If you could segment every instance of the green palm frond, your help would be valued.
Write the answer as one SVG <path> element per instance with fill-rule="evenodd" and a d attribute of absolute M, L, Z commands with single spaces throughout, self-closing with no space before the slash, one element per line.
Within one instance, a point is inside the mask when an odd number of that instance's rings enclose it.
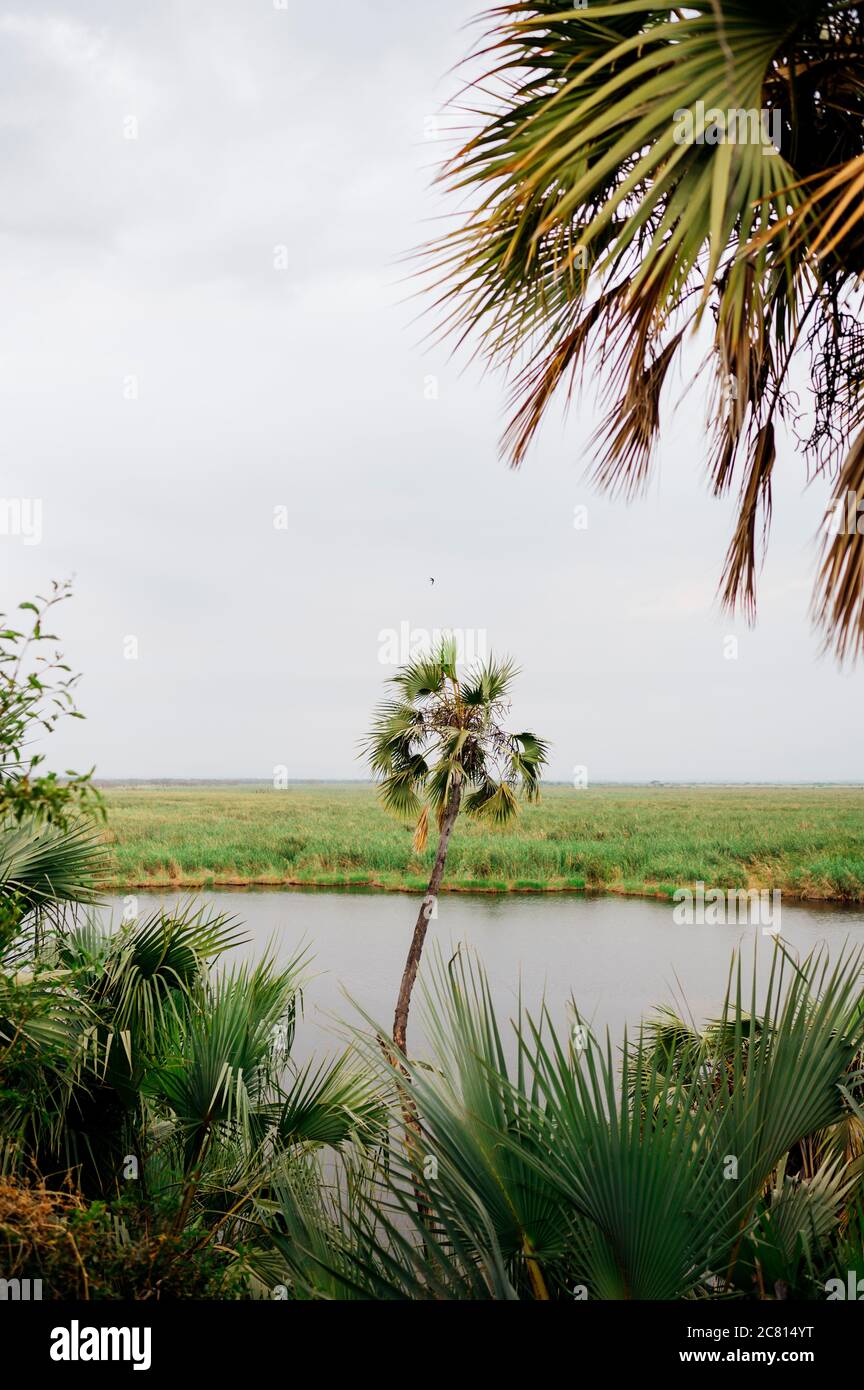
<path fill-rule="evenodd" d="M 387 701 L 378 706 L 373 716 L 372 732 L 361 745 L 375 774 L 386 774 L 403 767 L 410 761 L 418 744 L 422 743 L 426 732 L 422 712 L 410 703 L 403 701 Z"/>
<path fill-rule="evenodd" d="M 352 1066 L 347 1053 L 331 1064 L 310 1062 L 287 1084 L 274 1116 L 274 1131 L 280 1142 L 289 1144 L 312 1143 L 338 1147 L 352 1138 L 364 1143 L 381 1143 L 386 1134 L 387 1118 L 382 1091 L 371 1073 Z"/>
<path fill-rule="evenodd" d="M 105 936 L 104 955 L 92 977 L 91 998 L 95 1006 L 107 1012 L 115 1029 L 129 1031 L 149 1050 L 153 1045 L 157 1029 L 164 1024 L 165 1010 L 184 1004 L 205 983 L 210 963 L 249 938 L 236 919 L 190 902 L 168 911 L 158 910 L 141 921 L 121 925 L 118 930 Z M 79 939 L 74 935 L 61 943 L 60 958 L 72 965 Z"/>
<path fill-rule="evenodd" d="M 422 807 L 418 791 L 422 788 L 424 779 L 418 778 L 413 767 L 409 767 L 382 778 L 379 784 L 379 795 L 386 808 L 405 819 L 412 819 L 418 816 Z"/>
<path fill-rule="evenodd" d="M 6 820 L 0 826 L 0 894 L 16 897 L 25 910 L 49 909 L 53 903 L 92 903 L 98 899 L 100 877 L 106 865 L 101 834 L 90 823 L 80 823 L 63 830 L 41 821 L 26 820 L 19 823 Z"/>
<path fill-rule="evenodd" d="M 392 678 L 392 683 L 399 688 L 405 701 L 413 702 L 425 696 L 435 695 L 443 689 L 455 664 L 455 652 L 449 647 L 443 647 L 435 654 L 409 662 Z"/>
<path fill-rule="evenodd" d="M 463 776 L 459 759 L 445 748 L 432 770 L 428 779 L 426 791 L 430 807 L 435 811 L 439 821 L 448 802 L 454 782 L 454 778 Z"/>
<path fill-rule="evenodd" d="M 242 966 L 218 977 L 200 1007 L 183 1015 L 165 1014 L 159 1056 L 141 1083 L 144 1093 L 170 1107 L 185 1141 L 187 1168 L 199 1158 L 204 1145 L 213 1135 L 237 1133 L 251 1142 L 253 1117 L 258 1104 L 268 1101 L 277 1076 L 274 1040 L 280 1027 L 292 1019 L 298 982 L 295 964 L 278 971 L 267 956 L 254 967 Z"/>
<path fill-rule="evenodd" d="M 506 825 L 518 812 L 518 803 L 512 788 L 505 781 L 497 782 L 489 779 L 478 789 L 467 796 L 464 804 L 466 813 L 500 827 Z"/>
<path fill-rule="evenodd" d="M 509 708 L 509 688 L 518 669 L 510 659 L 491 656 L 460 675 L 457 669 L 455 646 L 444 645 L 430 657 L 409 663 L 392 679 L 401 690 L 401 699 L 383 702 L 374 713 L 371 731 L 361 747 L 379 786 L 379 795 L 387 809 L 407 820 L 419 822 L 424 809 L 434 811 L 440 825 L 454 788 L 473 788 L 463 803 L 469 815 L 482 815 L 493 824 L 504 825 L 517 810 L 516 792 L 521 790 L 529 801 L 537 798 L 542 770 L 548 759 L 548 745 L 531 732 L 508 734 L 501 723 Z M 422 823 L 416 843 L 426 845 Z"/>
<path fill-rule="evenodd" d="M 726 1084 L 715 1089 L 709 1076 L 704 1082 L 713 1094 L 719 1145 L 736 1158 L 735 1200 L 730 1210 L 730 1237 L 751 1219 L 756 1198 L 785 1153 L 808 1136 L 842 1120 L 847 1108 L 842 1085 L 864 1042 L 864 1026 L 859 1007 L 862 952 L 843 952 L 832 969 L 825 952 L 815 951 L 799 966 L 779 942 L 774 952 L 763 1004 L 757 1000 L 755 974 L 749 1005 L 745 1007 L 740 961 L 727 998 L 722 1021 L 723 1034 L 734 1044 Z"/>
<path fill-rule="evenodd" d="M 508 659 L 496 660 L 491 656 L 488 661 L 469 670 L 462 682 L 461 689 L 462 700 L 466 706 L 493 706 L 506 698 L 512 681 L 518 673 L 515 663 Z"/>
<path fill-rule="evenodd" d="M 789 1177 L 785 1160 L 779 1166 L 767 1197 L 760 1206 L 757 1217 L 742 1243 L 735 1275 L 736 1285 L 750 1292 L 755 1284 L 770 1298 L 783 1286 L 794 1295 L 811 1284 L 824 1296 L 824 1289 L 814 1277 L 814 1270 L 821 1254 L 838 1228 L 844 1207 L 855 1183 L 840 1160 L 824 1163 L 811 1178 Z"/>
<path fill-rule="evenodd" d="M 420 1227 L 413 1202 L 369 1165 L 366 1155 L 355 1158 L 345 1155 L 332 1183 L 324 1182 L 317 1160 L 308 1158 L 301 1164 L 295 1158 L 275 1183 L 280 1223 L 272 1238 L 284 1260 L 293 1298 L 354 1300 L 371 1298 L 384 1301 L 509 1300 L 516 1298 L 489 1222 L 478 1221 L 486 1238 L 480 1242 L 467 1241 L 461 1229 L 440 1223 L 434 1228 Z"/>
<path fill-rule="evenodd" d="M 483 1221 L 489 1221 L 513 1286 L 524 1297 L 561 1297 L 578 1284 L 594 1298 L 668 1299 L 719 1293 L 746 1269 L 765 1222 L 763 1194 L 780 1183 L 787 1156 L 849 1111 L 843 1089 L 861 1047 L 859 955 L 845 953 L 832 969 L 818 952 L 798 965 L 778 944 L 764 996 L 753 986 L 746 999 L 739 960 L 721 1020 L 697 1033 L 669 1014 L 624 1047 L 620 1069 L 610 1040 L 603 1048 L 584 1028 L 581 1045 L 560 1039 L 545 1008 L 536 1023 L 521 1013 L 511 1022 L 515 1046 L 505 1047 L 483 972 L 459 955 L 446 967 L 438 960 L 424 995 L 433 1066 L 409 1061 L 390 1067 L 392 1084 L 408 1089 L 423 1134 L 419 1146 L 391 1164 L 391 1185 L 407 1206 L 419 1185 L 428 1225 L 459 1231 L 465 1245 L 485 1241 Z M 811 1225 L 812 1246 L 823 1244 L 854 1177 L 836 1158 L 828 1159 L 801 1196 L 788 1179 L 775 1215 L 775 1236 Z M 358 1040 L 370 1066 L 386 1066 L 375 1042 Z M 718 1067 L 717 1046 L 725 1048 L 726 1064 Z"/>
<path fill-rule="evenodd" d="M 548 760 L 548 744 L 527 731 L 513 736 L 511 750 L 511 780 L 521 782 L 527 800 L 536 800 L 539 796 L 539 785 L 542 769 Z"/>

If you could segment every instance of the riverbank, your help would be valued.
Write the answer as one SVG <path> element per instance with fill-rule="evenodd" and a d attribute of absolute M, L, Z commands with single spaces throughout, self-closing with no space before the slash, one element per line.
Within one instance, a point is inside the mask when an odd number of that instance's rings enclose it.
<path fill-rule="evenodd" d="M 669 896 L 677 887 L 700 882 L 716 887 L 776 889 L 797 900 L 864 902 L 864 787 L 601 787 L 581 789 L 550 785 L 538 806 L 525 806 L 517 824 L 500 833 L 463 819 L 454 833 L 443 891 L 494 893 L 601 891 L 629 895 Z M 296 888 L 316 887 L 424 892 L 434 849 L 417 856 L 411 846 L 413 829 L 383 812 L 370 785 L 297 784 L 278 791 L 266 785 L 107 786 L 109 886 L 117 889 Z"/>

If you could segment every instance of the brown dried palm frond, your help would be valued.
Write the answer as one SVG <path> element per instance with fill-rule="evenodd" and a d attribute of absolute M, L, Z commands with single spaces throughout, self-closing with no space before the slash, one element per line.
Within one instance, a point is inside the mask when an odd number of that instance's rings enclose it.
<path fill-rule="evenodd" d="M 843 460 L 851 421 L 864 416 L 855 336 L 847 328 L 864 269 L 864 14 L 844 0 L 808 0 L 791 8 L 771 0 L 700 0 L 681 8 L 638 0 L 600 0 L 578 10 L 547 0 L 518 0 L 491 10 L 484 72 L 475 87 L 478 126 L 441 175 L 470 205 L 457 226 L 429 249 L 445 330 L 512 374 L 511 415 L 501 445 L 513 466 L 521 464 L 553 398 L 583 386 L 592 368 L 609 402 L 597 438 L 596 482 L 629 495 L 647 480 L 661 425 L 661 392 L 690 335 L 711 313 L 716 327 L 709 365 L 714 384 L 706 463 L 717 494 L 739 487 L 741 508 L 720 584 L 724 602 L 754 613 L 760 518 L 766 535 L 778 424 L 790 416 L 789 371 L 800 356 L 815 375 L 813 431 L 803 453 L 814 469 L 855 480 L 859 446 Z M 816 616 L 838 656 L 859 654 L 864 623 L 864 586 L 855 538 L 833 544 L 820 576 Z M 773 148 L 759 125 L 753 138 L 715 144 L 704 142 L 709 109 L 769 114 L 781 148 Z M 848 420 L 828 419 L 838 400 L 849 405 Z"/>
<path fill-rule="evenodd" d="M 834 496 L 838 519 L 843 528 L 832 535 L 830 530 L 825 541 L 815 600 L 817 619 L 827 632 L 836 634 L 835 643 L 839 656 L 857 658 L 864 650 L 864 536 L 857 528 L 859 521 L 864 528 L 864 431 L 853 442 L 840 474 Z M 850 515 L 855 518 L 855 530 L 849 527 Z"/>

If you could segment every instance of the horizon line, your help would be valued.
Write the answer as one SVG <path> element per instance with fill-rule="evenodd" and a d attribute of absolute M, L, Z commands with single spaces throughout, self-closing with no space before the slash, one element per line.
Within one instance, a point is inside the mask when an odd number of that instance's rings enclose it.
<path fill-rule="evenodd" d="M 584 787 L 576 787 L 567 779 L 544 778 L 541 785 L 568 787 L 580 791 L 602 786 L 637 787 L 676 787 L 699 786 L 745 787 L 864 787 L 864 779 L 816 779 L 794 780 L 762 779 L 743 780 L 737 779 L 720 779 L 707 777 L 692 779 L 656 778 L 652 779 L 600 778 L 593 780 Z M 285 789 L 273 787 L 271 778 L 170 776 L 132 777 L 93 777 L 93 786 L 250 786 L 271 787 L 274 791 Z M 285 786 L 314 785 L 341 785 L 376 786 L 376 780 L 369 778 L 329 777 L 309 777 L 286 778 Z"/>

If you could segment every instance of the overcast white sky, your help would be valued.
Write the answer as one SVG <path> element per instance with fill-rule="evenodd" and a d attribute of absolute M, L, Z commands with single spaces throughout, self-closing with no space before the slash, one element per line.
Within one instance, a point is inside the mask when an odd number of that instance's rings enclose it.
<path fill-rule="evenodd" d="M 29 0 L 0 17 L 0 279 L 0 495 L 42 499 L 42 543 L 0 536 L 0 576 L 5 607 L 70 574 L 77 594 L 60 619 L 68 659 L 86 674 L 79 695 L 88 720 L 54 736 L 53 763 L 96 766 L 103 777 L 263 777 L 283 764 L 291 777 L 360 776 L 354 752 L 389 670 L 378 658 L 385 629 L 471 628 L 522 663 L 513 720 L 553 741 L 552 776 L 566 780 L 582 764 L 591 779 L 862 780 L 864 756 L 859 736 L 863 673 L 842 674 L 825 658 L 807 619 L 822 492 L 809 488 L 791 446 L 781 450 L 772 542 L 755 631 L 720 614 L 714 594 L 731 527 L 731 503 L 713 501 L 704 482 L 704 400 L 697 386 L 668 422 L 651 494 L 629 507 L 594 497 L 584 479 L 594 415 L 591 401 L 548 425 L 523 472 L 513 475 L 496 457 L 504 405 L 503 383 L 420 343 L 398 258 L 430 234 L 443 205 L 428 183 L 441 147 L 426 138 L 472 35 L 463 28 L 480 0 L 439 0 L 433 7 L 393 0 L 274 7 L 272 0 L 81 0 L 65 5 Z M 574 530 L 574 506 L 588 505 L 588 529 Z M 738 660 L 723 657 L 728 635 L 739 637 Z M 427 376 L 438 377 L 438 399 L 425 399 Z"/>

